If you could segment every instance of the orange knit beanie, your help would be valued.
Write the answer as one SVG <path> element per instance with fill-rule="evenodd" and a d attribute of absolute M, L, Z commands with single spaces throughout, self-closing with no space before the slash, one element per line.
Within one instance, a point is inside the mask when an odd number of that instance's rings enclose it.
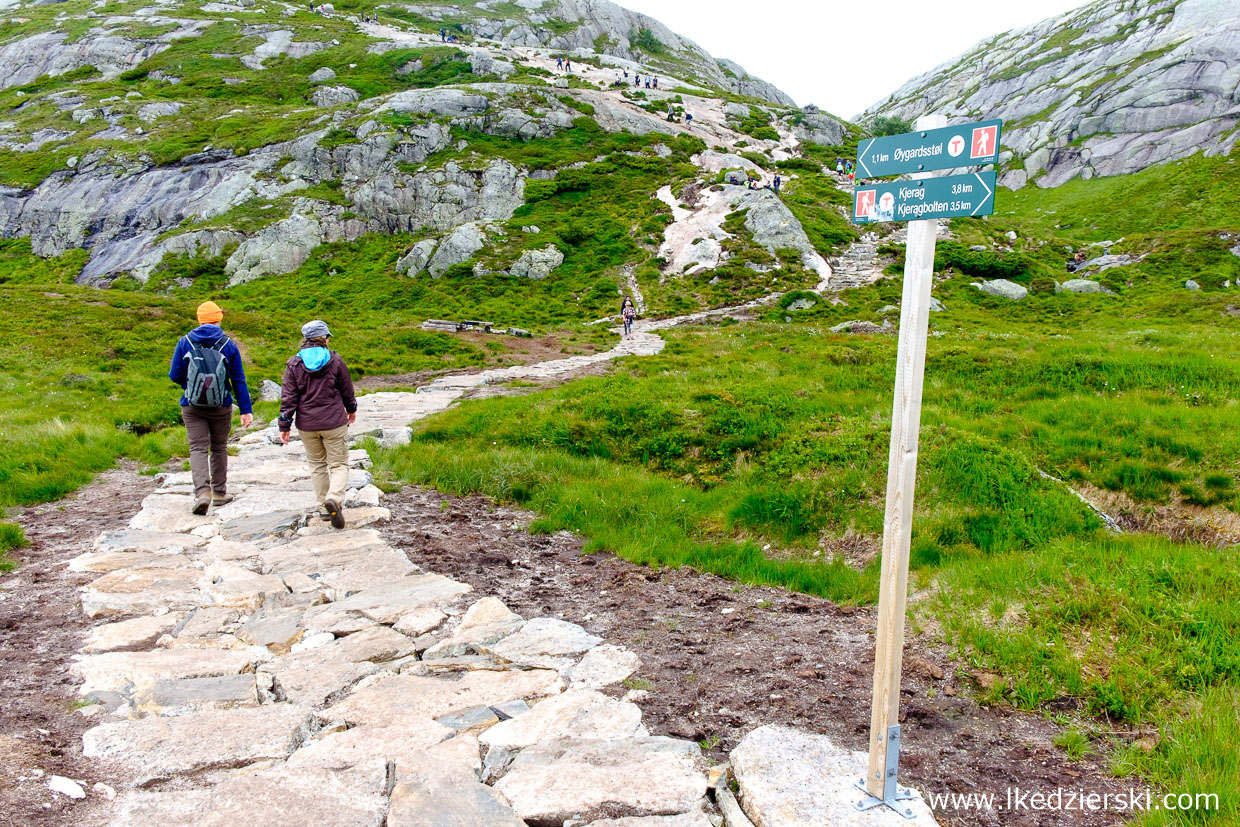
<path fill-rule="evenodd" d="M 197 319 L 200 324 L 219 324 L 223 317 L 223 311 L 217 304 L 212 301 L 206 301 L 198 306 L 197 311 Z"/>

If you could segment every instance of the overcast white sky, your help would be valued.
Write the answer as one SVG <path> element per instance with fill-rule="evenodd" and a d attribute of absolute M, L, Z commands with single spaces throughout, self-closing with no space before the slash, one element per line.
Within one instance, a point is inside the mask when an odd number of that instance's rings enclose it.
<path fill-rule="evenodd" d="M 813 103 L 838 116 L 850 118 L 903 85 L 905 81 L 957 55 L 987 37 L 1085 5 L 1088 0 L 1036 0 L 1027 3 L 1010 0 L 815 0 L 614 0 L 623 6 L 650 15 L 676 32 L 698 43 L 714 56 L 734 60 L 751 73 L 775 84 L 802 105 Z"/>

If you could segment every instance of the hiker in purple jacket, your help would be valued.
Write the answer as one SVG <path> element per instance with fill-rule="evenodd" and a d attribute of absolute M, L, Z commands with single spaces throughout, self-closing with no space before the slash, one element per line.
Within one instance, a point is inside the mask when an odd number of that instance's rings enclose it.
<path fill-rule="evenodd" d="M 356 421 L 357 404 L 349 370 L 340 356 L 328 348 L 331 333 L 325 321 L 315 320 L 302 326 L 303 343 L 298 353 L 287 361 L 284 377 L 278 425 L 282 444 L 289 444 L 291 426 L 295 423 L 305 449 L 320 513 L 337 529 L 345 528 L 343 506 L 348 476 L 348 426 Z"/>

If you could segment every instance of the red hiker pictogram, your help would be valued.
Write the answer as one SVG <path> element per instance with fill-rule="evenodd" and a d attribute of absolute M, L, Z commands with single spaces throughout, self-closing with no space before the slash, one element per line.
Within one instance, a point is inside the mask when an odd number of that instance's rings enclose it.
<path fill-rule="evenodd" d="M 974 128 L 972 135 L 972 143 L 971 158 L 981 158 L 993 156 L 997 150 L 995 146 L 997 127 L 993 126 Z"/>
<path fill-rule="evenodd" d="M 865 218 L 873 217 L 875 201 L 875 190 L 865 190 L 857 193 L 856 200 L 856 216 Z"/>

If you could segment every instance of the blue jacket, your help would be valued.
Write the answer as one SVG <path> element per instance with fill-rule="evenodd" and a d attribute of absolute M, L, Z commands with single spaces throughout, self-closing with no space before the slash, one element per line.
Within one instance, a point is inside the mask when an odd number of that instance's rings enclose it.
<path fill-rule="evenodd" d="M 187 384 L 187 373 L 185 357 L 191 348 L 187 338 L 197 344 L 211 346 L 225 335 L 220 326 L 213 324 L 206 324 L 198 327 L 179 339 L 172 358 L 169 379 L 184 389 Z M 252 413 L 252 404 L 244 372 L 241 355 L 235 343 L 230 340 L 222 352 L 227 361 L 231 394 L 226 396 L 224 407 L 232 405 L 234 393 L 242 415 Z M 188 406 L 189 402 L 182 393 L 180 406 Z"/>

